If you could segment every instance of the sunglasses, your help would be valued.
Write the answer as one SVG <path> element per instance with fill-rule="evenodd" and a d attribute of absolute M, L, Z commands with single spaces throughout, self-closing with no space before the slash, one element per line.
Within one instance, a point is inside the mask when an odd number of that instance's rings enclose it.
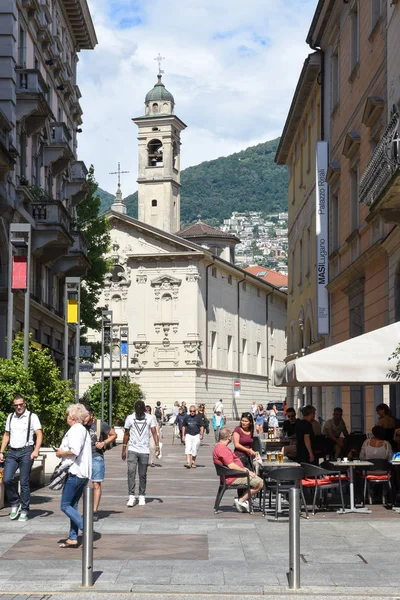
<path fill-rule="evenodd" d="M 19 403 L 17 404 L 13 404 L 13 405 L 15 408 L 22 407 L 26 404 L 22 403 Z"/>
<path fill-rule="evenodd" d="M 195 411 L 189 411 L 189 412 L 194 414 L 197 412 Z"/>

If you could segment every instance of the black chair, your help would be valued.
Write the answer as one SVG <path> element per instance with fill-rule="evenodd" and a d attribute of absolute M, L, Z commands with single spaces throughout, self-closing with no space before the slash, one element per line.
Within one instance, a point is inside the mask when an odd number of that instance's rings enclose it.
<path fill-rule="evenodd" d="M 391 480 L 391 465 L 386 459 L 367 459 L 374 465 L 367 467 L 365 467 L 363 476 L 364 482 L 363 502 L 365 506 L 367 495 L 368 493 L 369 503 L 372 504 L 372 499 L 369 492 L 369 487 L 372 482 L 374 485 L 382 485 L 382 497 L 383 495 L 384 488 L 387 484 L 390 494 L 391 503 L 393 504 L 394 500 L 393 495 L 393 490 Z"/>
<path fill-rule="evenodd" d="M 367 437 L 364 433 L 360 432 L 351 432 L 345 439 L 340 453 L 340 457 L 345 457 L 358 458 L 363 444 Z"/>
<path fill-rule="evenodd" d="M 326 469 L 307 463 L 302 463 L 305 477 L 302 481 L 302 488 L 310 489 L 314 488 L 312 511 L 313 516 L 315 513 L 315 507 L 318 499 L 321 499 L 325 490 L 329 490 L 338 489 L 340 493 L 341 503 L 344 512 L 344 502 L 342 484 L 344 480 L 348 479 L 338 471 L 333 471 Z"/>
<path fill-rule="evenodd" d="M 304 494 L 300 484 L 304 475 L 304 471 L 302 467 L 278 467 L 268 471 L 264 470 L 263 475 L 265 482 L 263 494 L 263 516 L 265 517 L 265 511 L 266 493 L 269 489 L 269 506 L 271 509 L 271 495 L 273 491 L 276 495 L 275 510 L 275 520 L 278 520 L 278 503 L 277 499 L 279 494 L 284 495 L 288 495 L 290 490 L 295 484 L 300 486 L 301 499 L 306 511 L 306 516 L 308 519 L 308 509 L 304 498 Z"/>
<path fill-rule="evenodd" d="M 230 469 L 224 466 L 214 464 L 217 474 L 220 478 L 220 483 L 214 505 L 214 511 L 217 515 L 219 511 L 219 507 L 223 496 L 226 490 L 229 489 L 246 490 L 248 494 L 249 510 L 251 514 L 253 511 L 252 504 L 250 480 L 250 473 L 247 471 L 238 471 Z M 247 477 L 247 483 L 237 484 L 233 483 L 228 485 L 226 482 L 227 477 Z"/>

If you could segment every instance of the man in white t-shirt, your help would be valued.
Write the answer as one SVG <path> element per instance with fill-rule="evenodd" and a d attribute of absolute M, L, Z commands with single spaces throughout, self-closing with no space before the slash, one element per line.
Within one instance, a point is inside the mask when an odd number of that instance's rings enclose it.
<path fill-rule="evenodd" d="M 224 416 L 223 403 L 222 399 L 218 400 L 217 400 L 215 404 L 214 409 L 213 408 L 214 413 L 220 412 L 222 416 Z"/>
<path fill-rule="evenodd" d="M 150 435 L 152 435 L 156 446 L 156 454 L 159 455 L 159 440 L 157 430 L 157 422 L 155 416 L 145 412 L 145 403 L 139 399 L 135 404 L 135 412 L 127 417 L 124 426 L 124 435 L 122 449 L 122 460 L 126 460 L 128 447 L 128 478 L 129 498 L 127 504 L 128 507 L 133 507 L 136 503 L 135 489 L 136 487 L 136 472 L 139 471 L 139 496 L 138 501 L 139 505 L 145 505 L 145 497 L 150 448 Z"/>

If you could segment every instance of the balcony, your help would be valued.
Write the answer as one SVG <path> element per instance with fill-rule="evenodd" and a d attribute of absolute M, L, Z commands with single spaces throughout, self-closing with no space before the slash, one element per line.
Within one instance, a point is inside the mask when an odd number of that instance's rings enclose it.
<path fill-rule="evenodd" d="M 77 205 L 85 198 L 88 188 L 86 177 L 88 172 L 85 163 L 82 161 L 77 161 L 71 164 L 71 180 L 65 184 L 65 188 L 66 192 L 66 196 L 70 201 L 73 206 Z"/>
<path fill-rule="evenodd" d="M 10 141 L 10 134 L 12 130 L 12 125 L 0 109 L 0 183 L 6 183 L 9 171 L 13 169 L 16 161 L 17 151 Z"/>
<path fill-rule="evenodd" d="M 82 233 L 78 231 L 72 231 L 71 234 L 73 238 L 73 245 L 68 249 L 68 253 L 58 259 L 55 265 L 55 271 L 59 274 L 64 274 L 68 276 L 79 277 L 83 277 L 87 272 L 90 263 L 87 257 L 87 245 L 84 237 Z"/>
<path fill-rule="evenodd" d="M 70 232 L 71 226 L 71 218 L 68 212 L 62 203 L 56 200 L 51 200 L 42 202 L 36 201 L 29 206 L 29 210 L 35 222 L 35 228 L 33 234 L 33 243 L 32 252 L 44 262 L 48 262 L 59 258 L 68 252 L 69 247 L 75 242 Z"/>
<path fill-rule="evenodd" d="M 32 17 L 36 11 L 40 11 L 40 1 L 38 0 L 22 0 L 22 5 L 24 9 L 28 12 L 28 17 Z"/>
<path fill-rule="evenodd" d="M 64 122 L 55 122 L 50 124 L 50 133 L 49 144 L 44 149 L 43 164 L 47 167 L 51 165 L 52 174 L 57 175 L 66 169 L 74 158 L 74 155 L 72 145 L 72 136 Z"/>
<path fill-rule="evenodd" d="M 42 129 L 47 118 L 53 117 L 54 118 L 49 101 L 50 96 L 49 89 L 40 72 L 35 69 L 16 69 L 17 77 L 16 93 L 17 99 L 16 111 L 17 121 L 24 121 L 27 134 L 29 136 Z"/>
<path fill-rule="evenodd" d="M 400 183 L 400 113 L 395 113 L 392 117 L 387 128 L 378 144 L 364 173 L 360 180 L 359 187 L 359 202 L 365 204 L 370 207 L 370 213 L 381 215 L 384 220 L 389 223 L 400 223 L 400 209 L 399 205 Z"/>

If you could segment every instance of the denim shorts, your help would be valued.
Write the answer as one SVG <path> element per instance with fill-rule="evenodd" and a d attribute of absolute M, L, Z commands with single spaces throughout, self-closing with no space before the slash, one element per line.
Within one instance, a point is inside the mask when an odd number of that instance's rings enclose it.
<path fill-rule="evenodd" d="M 101 482 L 104 480 L 105 470 L 105 462 L 103 457 L 101 456 L 94 456 L 92 459 L 92 475 L 91 480 L 94 482 Z"/>

